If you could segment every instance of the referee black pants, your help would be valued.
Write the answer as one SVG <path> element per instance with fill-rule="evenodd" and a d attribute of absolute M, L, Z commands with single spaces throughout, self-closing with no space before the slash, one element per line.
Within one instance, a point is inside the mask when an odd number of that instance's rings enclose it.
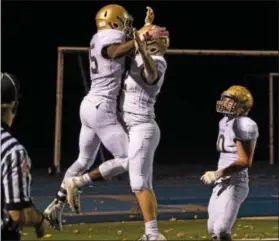
<path fill-rule="evenodd" d="M 18 241 L 16 240 L 21 240 L 21 233 L 20 229 L 17 225 L 9 223 L 8 224 L 4 226 L 1 230 L 1 239 L 2 241 L 7 240 L 13 240 Z"/>

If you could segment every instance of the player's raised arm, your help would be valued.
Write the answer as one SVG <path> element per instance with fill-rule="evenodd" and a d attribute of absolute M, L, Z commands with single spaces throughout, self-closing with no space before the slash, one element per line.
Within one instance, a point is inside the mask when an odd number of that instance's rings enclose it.
<path fill-rule="evenodd" d="M 124 8 L 118 5 L 112 5 L 108 5 L 103 8 L 97 13 L 96 17 L 96 21 L 98 30 L 117 30 L 124 33 L 125 38 L 126 42 L 120 41 L 110 44 L 106 46 L 102 49 L 102 53 L 103 57 L 107 58 L 116 59 L 124 56 L 128 54 L 135 49 L 135 42 L 133 38 L 133 29 L 132 22 L 133 24 L 133 19 Z M 142 37 L 144 41 L 152 40 L 166 36 L 168 33 L 163 29 L 155 29 L 157 30 L 152 30 L 144 34 Z"/>
<path fill-rule="evenodd" d="M 138 32 L 136 30 L 134 33 L 134 37 L 137 51 L 138 51 L 142 58 L 144 67 L 142 75 L 148 84 L 152 84 L 157 79 L 158 75 L 158 74 L 155 61 L 152 58 L 149 54 L 146 49 L 145 43 L 141 40 Z"/>
<path fill-rule="evenodd" d="M 160 71 L 162 68 L 159 67 L 160 63 L 157 63 L 152 57 L 152 55 L 163 55 L 165 51 L 168 47 L 169 40 L 168 39 L 168 31 L 166 31 L 166 28 L 162 28 L 158 26 L 152 24 L 154 20 L 154 13 L 153 8 L 147 7 L 145 22 L 145 26 L 138 31 L 134 31 L 134 38 L 137 52 L 139 53 L 142 59 L 143 65 L 142 76 L 146 83 L 152 85 L 157 81 L 160 74 L 157 72 L 165 72 L 165 69 L 163 68 L 163 71 Z M 147 36 L 153 31 L 161 32 L 161 31 L 165 33 L 152 40 L 144 40 L 146 35 Z M 167 44 L 164 46 L 165 42 Z"/>
<path fill-rule="evenodd" d="M 168 33 L 165 29 L 155 25 L 149 24 L 142 28 L 136 33 L 134 35 L 138 51 L 141 56 L 143 64 L 142 76 L 146 83 L 152 85 L 165 73 L 166 65 L 165 61 L 163 56 L 169 46 L 169 42 Z M 164 37 L 159 37 L 153 40 L 150 40 L 143 42 L 140 37 L 145 34 L 146 34 L 152 31 L 165 31 Z"/>
<path fill-rule="evenodd" d="M 136 45 L 135 41 L 134 39 L 120 44 L 113 44 L 106 47 L 102 50 L 103 55 L 104 57 L 108 57 L 112 59 L 116 59 L 124 56 L 128 54 L 135 49 Z M 165 28 L 161 28 L 157 27 L 159 28 L 149 30 L 141 36 L 141 39 L 144 41 L 149 41 L 158 39 L 163 38 L 168 36 L 168 33 Z"/>
<path fill-rule="evenodd" d="M 134 50 L 135 46 L 134 40 L 130 40 L 130 41 L 125 42 L 122 44 L 115 44 L 108 46 L 107 47 L 103 49 L 102 54 L 103 52 L 103 56 L 113 59 L 116 59 L 125 56 L 130 53 L 130 52 Z"/>

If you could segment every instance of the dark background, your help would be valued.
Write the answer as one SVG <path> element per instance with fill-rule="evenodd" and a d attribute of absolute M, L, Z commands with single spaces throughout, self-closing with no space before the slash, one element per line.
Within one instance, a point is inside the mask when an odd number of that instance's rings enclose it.
<path fill-rule="evenodd" d="M 18 138 L 28 149 L 35 168 L 44 168 L 52 165 L 53 157 L 55 106 L 56 98 L 57 46 L 88 46 L 92 36 L 96 31 L 94 19 L 97 11 L 106 4 L 113 3 L 108 1 L 96 2 L 69 1 L 59 2 L 32 1 L 28 2 L 2 1 L 2 71 L 13 73 L 21 80 L 22 96 L 18 114 L 13 127 Z M 259 125 L 260 137 L 255 158 L 256 162 L 268 162 L 268 72 L 278 72 L 278 57 L 248 57 L 167 55 L 168 68 L 167 76 L 156 106 L 157 120 L 162 131 L 161 140 L 156 156 L 156 163 L 179 164 L 202 164 L 206 165 L 217 162 L 217 154 L 215 150 L 218 122 L 221 116 L 215 112 L 215 104 L 222 91 L 233 84 L 243 84 L 250 88 L 255 98 L 255 105 L 251 115 Z M 112 2 L 123 5 L 135 19 L 134 25 L 139 29 L 143 24 L 147 4 L 155 10 L 155 23 L 168 28 L 171 38 L 171 49 L 229 49 L 278 50 L 278 6 L 276 1 L 242 2 L 181 2 L 170 1 L 162 2 Z M 62 167 L 68 167 L 78 155 L 78 138 L 80 126 L 79 115 L 79 105 L 83 97 L 83 87 L 76 55 L 65 55 L 62 137 Z M 275 125 L 275 153 L 278 149 L 278 124 Z M 278 104 L 275 108 L 275 123 L 278 123 Z M 87 70 L 87 56 L 83 54 L 82 58 Z M 278 98 L 278 80 L 274 94 Z"/>

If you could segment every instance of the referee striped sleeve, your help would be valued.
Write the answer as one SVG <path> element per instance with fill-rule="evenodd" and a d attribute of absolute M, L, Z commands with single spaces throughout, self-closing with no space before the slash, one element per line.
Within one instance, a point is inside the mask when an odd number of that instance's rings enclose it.
<path fill-rule="evenodd" d="M 25 150 L 21 148 L 14 146 L 12 151 L 8 151 L 4 156 L 6 158 L 1 159 L 2 173 L 2 177 L 6 206 L 8 210 L 19 210 L 31 206 L 32 204 L 30 193 L 31 180 L 30 169 L 30 161 L 28 156 Z M 12 141 L 10 147 L 14 145 Z M 4 148 L 1 154 L 6 150 Z"/>
<path fill-rule="evenodd" d="M 15 150 L 23 149 L 23 148 L 15 138 L 10 135 L 10 133 L 6 132 L 2 133 L 1 131 L 1 162 L 4 162 L 7 154 L 11 154 L 10 153 Z"/>

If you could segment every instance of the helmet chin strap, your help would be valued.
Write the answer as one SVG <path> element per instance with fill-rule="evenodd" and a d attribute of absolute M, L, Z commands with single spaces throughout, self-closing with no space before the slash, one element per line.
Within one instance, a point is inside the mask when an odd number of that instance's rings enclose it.
<path fill-rule="evenodd" d="M 237 116 L 236 115 L 224 114 L 224 116 L 230 119 L 236 118 Z"/>
<path fill-rule="evenodd" d="M 16 115 L 19 102 L 18 99 L 18 91 L 15 83 L 11 76 L 9 74 L 5 73 L 5 74 L 9 79 L 13 86 L 15 93 L 15 98 L 12 109 L 12 113 L 15 115 Z"/>
<path fill-rule="evenodd" d="M 17 108 L 18 110 L 19 101 L 18 103 L 17 99 L 13 105 L 12 110 L 12 112 L 15 116 L 17 113 Z"/>

